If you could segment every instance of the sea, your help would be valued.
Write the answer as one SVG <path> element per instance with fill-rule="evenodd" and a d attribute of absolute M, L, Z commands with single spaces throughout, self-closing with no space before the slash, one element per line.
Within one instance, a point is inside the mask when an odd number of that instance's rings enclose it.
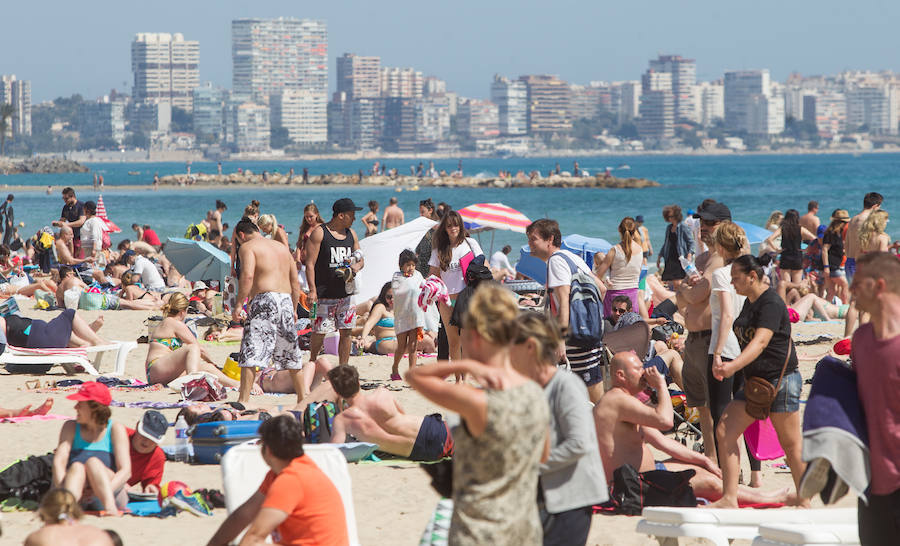
<path fill-rule="evenodd" d="M 53 187 L 49 196 L 43 191 L 18 192 L 13 203 L 16 222 L 25 222 L 19 233 L 27 237 L 59 217 L 63 203 L 60 190 L 66 185 L 91 185 L 94 172 L 102 175 L 108 191 L 102 196 L 109 218 L 124 231 L 112 236 L 113 242 L 132 237 L 131 223 L 150 224 L 162 238 L 183 236 L 187 225 L 201 220 L 219 198 L 229 206 L 223 220 L 234 225 L 251 199 L 260 200 L 262 213 L 272 213 L 295 240 L 305 204 L 315 201 L 327 221 L 331 205 L 337 198 L 348 197 L 364 208 L 370 199 L 380 202 L 379 218 L 390 197 L 396 197 L 408 221 L 418 215 L 418 201 L 428 198 L 459 208 L 476 203 L 502 203 L 521 212 L 532 220 L 546 217 L 558 220 L 564 235 L 576 233 L 618 242 L 617 226 L 623 217 L 643 215 L 655 249 L 661 247 L 664 224 L 660 212 L 666 204 L 678 204 L 687 212 L 709 197 L 729 205 L 734 219 L 762 226 L 773 211 L 793 208 L 805 214 L 808 200 L 820 202 L 819 217 L 827 223 L 833 209 L 847 209 L 852 216 L 861 210 L 863 195 L 873 190 L 885 195 L 884 208 L 890 212 L 900 209 L 900 154 L 830 154 L 826 155 L 756 155 L 700 156 L 641 155 L 568 158 L 468 158 L 461 161 L 465 176 L 494 177 L 500 170 L 529 173 L 535 169 L 545 175 L 559 164 L 561 171 L 573 171 L 573 160 L 591 174 L 610 170 L 615 176 L 645 178 L 659 182 L 661 187 L 638 189 L 504 188 L 433 188 L 421 183 L 419 191 L 389 187 L 352 186 L 240 188 L 194 188 L 126 189 L 110 191 L 111 187 L 150 184 L 155 173 L 161 176 L 187 172 L 185 163 L 87 163 L 90 173 L 0 175 L 0 185 Z M 311 175 L 334 173 L 354 174 L 371 169 L 376 159 L 359 160 L 261 161 L 222 162 L 223 173 L 245 170 L 287 173 L 292 167 L 297 178 L 305 167 Z M 509 244 L 514 248 L 512 259 L 526 242 L 524 234 L 507 231 L 490 231 L 477 234 L 486 252 Z M 380 161 L 406 175 L 420 162 L 415 159 L 389 159 Z M 450 172 L 457 170 L 458 159 L 434 160 L 435 169 Z M 191 172 L 216 173 L 216 162 L 193 162 Z M 98 192 L 78 189 L 79 200 L 97 200 Z M 888 224 L 888 231 L 894 239 L 900 238 L 900 223 Z M 365 231 L 357 220 L 357 233 Z"/>

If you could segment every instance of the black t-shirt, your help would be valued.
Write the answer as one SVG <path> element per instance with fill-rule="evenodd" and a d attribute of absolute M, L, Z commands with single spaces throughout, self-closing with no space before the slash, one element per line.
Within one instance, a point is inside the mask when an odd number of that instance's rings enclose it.
<path fill-rule="evenodd" d="M 823 237 L 823 245 L 831 245 L 828 251 L 828 256 L 829 266 L 832 268 L 837 268 L 841 266 L 844 258 L 844 243 L 840 233 L 830 231 L 826 231 Z"/>
<path fill-rule="evenodd" d="M 71 222 L 77 221 L 80 217 L 85 215 L 83 203 L 77 200 L 75 204 L 71 205 L 67 203 L 63 207 L 61 215 L 66 221 Z M 72 227 L 74 238 L 80 240 L 80 227 Z"/>
<path fill-rule="evenodd" d="M 733 323 L 733 328 L 742 349 L 746 347 L 754 337 L 757 328 L 766 328 L 773 331 L 773 336 L 766 348 L 754 361 L 743 369 L 746 377 L 762 377 L 775 385 L 778 381 L 789 346 L 791 350 L 791 355 L 786 367 L 785 375 L 791 374 L 798 366 L 796 353 L 790 343 L 791 327 L 787 307 L 774 289 L 768 288 L 754 303 L 747 299 L 740 313 Z"/>

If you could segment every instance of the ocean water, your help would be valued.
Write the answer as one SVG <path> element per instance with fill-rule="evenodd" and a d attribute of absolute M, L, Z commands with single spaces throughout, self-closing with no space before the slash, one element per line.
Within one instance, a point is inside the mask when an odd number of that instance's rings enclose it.
<path fill-rule="evenodd" d="M 595 174 L 610 166 L 616 176 L 646 178 L 660 182 L 662 187 L 642 189 L 495 188 L 466 189 L 421 187 L 419 191 L 396 192 L 394 188 L 376 187 L 271 188 L 247 189 L 227 188 L 108 191 L 103 197 L 109 216 L 124 232 L 113 236 L 113 242 L 132 236 L 131 223 L 151 224 L 161 237 L 183 235 L 186 225 L 201 220 L 219 198 L 229 206 L 224 219 L 233 226 L 250 200 L 259 199 L 262 212 L 275 214 L 294 240 L 301 220 L 302 208 L 313 200 L 328 220 L 332 201 L 348 196 L 361 206 L 374 199 L 381 204 L 380 214 L 390 197 L 396 196 L 408 220 L 417 216 L 418 201 L 430 197 L 435 203 L 445 201 L 457 209 L 478 202 L 502 202 L 533 219 L 548 217 L 558 220 L 564 234 L 576 233 L 618 241 L 617 225 L 623 216 L 643 214 L 656 250 L 661 246 L 663 233 L 662 206 L 675 203 L 687 211 L 709 197 L 723 202 L 732 209 L 733 219 L 763 225 L 772 211 L 795 208 L 803 214 L 810 199 L 820 201 L 819 217 L 826 223 L 833 209 L 845 208 L 853 215 L 861 209 L 863 196 L 871 190 L 884 194 L 886 211 L 900 210 L 900 154 L 838 155 L 657 156 L 597 157 L 578 159 L 581 168 Z M 12 185 L 54 186 L 51 196 L 40 192 L 21 192 L 14 200 L 16 220 L 27 223 L 21 233 L 29 235 L 58 218 L 63 204 L 59 190 L 66 185 L 91 184 L 92 173 L 0 176 L 0 183 Z M 234 172 L 239 167 L 258 173 L 264 170 L 285 173 L 293 166 L 297 177 L 306 166 L 311 175 L 336 172 L 349 173 L 370 169 L 374 160 L 345 161 L 322 160 L 314 161 L 250 162 L 223 162 L 223 172 Z M 107 186 L 149 184 L 155 172 L 162 175 L 186 172 L 184 163 L 108 163 L 86 165 L 93 171 L 102 174 Z M 545 174 L 559 163 L 562 170 L 572 171 L 572 159 L 543 158 L 463 159 L 464 174 L 494 176 L 501 169 L 514 172 L 537 170 Z M 525 245 L 525 235 L 501 231 L 493 232 L 493 247 Z M 385 162 L 405 174 L 418 160 L 391 160 Z M 193 163 L 192 172 L 216 172 L 216 163 Z M 458 160 L 435 160 L 436 169 L 456 170 Z M 888 233 L 900 239 L 900 223 L 888 223 Z M 491 247 L 491 232 L 478 235 L 486 251 Z M 80 191 L 78 197 L 83 201 L 97 198 L 96 192 Z M 364 231 L 357 221 L 356 232 Z"/>

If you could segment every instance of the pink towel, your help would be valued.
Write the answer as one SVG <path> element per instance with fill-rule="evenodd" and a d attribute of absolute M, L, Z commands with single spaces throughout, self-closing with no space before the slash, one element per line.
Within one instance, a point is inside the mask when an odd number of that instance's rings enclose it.
<path fill-rule="evenodd" d="M 17 417 L 11 417 L 0 419 L 0 423 L 15 423 L 25 421 L 36 421 L 59 420 L 67 420 L 72 419 L 72 417 L 52 414 L 48 414 L 44 415 L 37 415 Z"/>
<path fill-rule="evenodd" d="M 441 301 L 449 305 L 450 301 L 449 294 L 446 286 L 442 280 L 437 276 L 431 275 L 425 281 L 422 286 L 418 299 L 418 305 L 423 311 L 427 311 L 428 307 L 436 302 Z"/>

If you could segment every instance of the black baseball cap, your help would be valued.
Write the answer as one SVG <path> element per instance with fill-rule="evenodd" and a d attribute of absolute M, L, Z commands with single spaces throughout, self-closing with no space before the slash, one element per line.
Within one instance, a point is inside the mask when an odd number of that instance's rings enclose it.
<path fill-rule="evenodd" d="M 153 441 L 158 445 L 162 443 L 169 425 L 167 420 L 162 413 L 154 410 L 147 410 L 144 414 L 137 426 L 137 432 L 148 439 Z"/>
<path fill-rule="evenodd" d="M 359 211 L 363 209 L 361 207 L 357 207 L 351 199 L 347 198 L 341 198 L 334 202 L 332 209 L 334 214 L 353 211 Z"/>
<path fill-rule="evenodd" d="M 709 204 L 696 212 L 693 217 L 708 221 L 730 221 L 732 218 L 730 210 L 725 204 L 717 202 Z"/>

